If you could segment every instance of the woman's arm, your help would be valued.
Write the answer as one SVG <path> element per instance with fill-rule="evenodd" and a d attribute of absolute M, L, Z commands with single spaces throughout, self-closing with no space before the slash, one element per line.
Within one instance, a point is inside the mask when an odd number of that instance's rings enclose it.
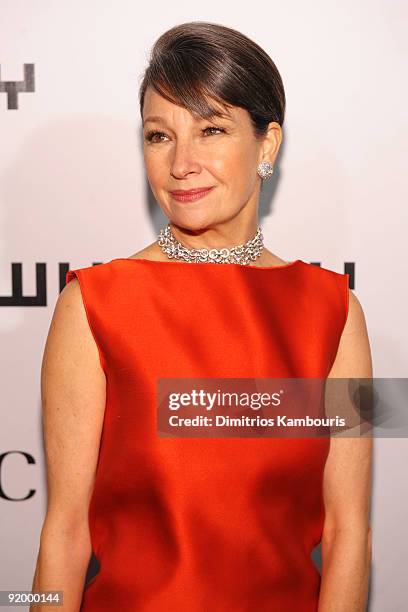
<path fill-rule="evenodd" d="M 57 300 L 45 347 L 41 373 L 41 388 L 44 438 L 47 473 L 47 510 L 40 537 L 38 558 L 32 587 L 32 591 L 63 590 L 63 606 L 30 606 L 30 612 L 51 611 L 77 612 L 80 608 L 86 573 L 91 554 L 91 547 L 88 522 L 88 510 L 98 458 L 106 395 L 106 379 L 100 363 L 98 350 L 87 320 L 78 280 L 74 278 L 63 290 Z"/>
<path fill-rule="evenodd" d="M 373 440 L 370 434 L 368 437 L 332 437 L 324 474 L 323 492 L 325 508 L 325 521 L 322 540 L 323 569 L 318 612 L 362 612 L 366 610 L 372 551 L 370 518 L 372 451 Z M 372 378 L 372 367 L 371 354 L 364 314 L 357 297 L 349 289 L 349 311 L 334 364 L 329 374 L 329 378 Z"/>

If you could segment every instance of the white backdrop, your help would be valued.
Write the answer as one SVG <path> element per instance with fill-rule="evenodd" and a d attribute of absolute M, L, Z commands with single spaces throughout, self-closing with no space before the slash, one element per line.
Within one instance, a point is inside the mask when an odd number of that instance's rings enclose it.
<path fill-rule="evenodd" d="M 157 37 L 171 26 L 191 20 L 212 21 L 238 29 L 259 43 L 273 58 L 283 78 L 287 99 L 284 139 L 275 173 L 263 194 L 261 223 L 267 247 L 286 260 L 303 259 L 343 273 L 347 262 L 353 267 L 354 290 L 365 311 L 372 346 L 375 377 L 407 377 L 407 327 L 406 323 L 407 283 L 406 237 L 407 225 L 407 181 L 401 165 L 406 161 L 407 124 L 406 35 L 408 5 L 400 0 L 371 0 L 258 2 L 252 5 L 210 0 L 192 11 L 191 3 L 168 4 L 161 0 L 143 6 L 129 0 L 73 0 L 69 2 L 0 0 L 0 201 L 1 389 L 0 590 L 31 589 L 39 536 L 45 510 L 45 476 L 41 434 L 40 367 L 47 332 L 60 287 L 59 263 L 75 268 L 128 256 L 154 240 L 165 221 L 152 197 L 144 173 L 137 92 L 150 49 Z M 375 440 L 373 514 L 374 556 L 369 611 L 392 612 L 407 609 L 408 481 L 406 467 L 408 444 L 406 439 Z M 39 304 L 12 297 L 12 264 L 22 263 L 23 296 L 37 295 L 36 264 L 45 263 L 44 278 L 38 281 Z M 18 93 L 14 105 L 11 82 L 24 80 L 24 64 L 33 64 L 35 91 Z"/>

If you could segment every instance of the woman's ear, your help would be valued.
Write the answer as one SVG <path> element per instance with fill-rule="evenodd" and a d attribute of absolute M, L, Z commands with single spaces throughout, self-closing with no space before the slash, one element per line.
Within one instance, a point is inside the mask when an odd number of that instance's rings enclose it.
<path fill-rule="evenodd" d="M 282 141 L 283 135 L 281 126 L 276 122 L 269 122 L 268 129 L 266 134 L 264 137 L 260 153 L 261 156 L 259 161 L 268 161 L 274 163 L 276 158 Z"/>

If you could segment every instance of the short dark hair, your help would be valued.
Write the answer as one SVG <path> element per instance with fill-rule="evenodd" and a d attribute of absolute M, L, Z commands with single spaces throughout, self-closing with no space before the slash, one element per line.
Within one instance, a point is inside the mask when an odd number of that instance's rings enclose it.
<path fill-rule="evenodd" d="M 269 122 L 274 121 L 283 126 L 286 101 L 282 79 L 273 61 L 263 49 L 245 35 L 231 28 L 219 24 L 200 21 L 194 21 L 177 25 L 168 30 L 159 37 L 152 48 L 149 60 L 149 64 L 144 73 L 139 91 L 140 113 L 143 120 L 143 108 L 146 89 L 151 86 L 157 93 L 171 102 L 181 106 L 204 119 L 222 115 L 222 111 L 211 105 L 210 98 L 215 100 L 224 107 L 231 105 L 246 109 L 250 115 L 256 138 L 265 136 Z"/>

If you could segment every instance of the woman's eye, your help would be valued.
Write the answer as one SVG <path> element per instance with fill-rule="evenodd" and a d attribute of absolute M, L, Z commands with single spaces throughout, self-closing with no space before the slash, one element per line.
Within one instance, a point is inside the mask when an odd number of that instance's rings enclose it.
<path fill-rule="evenodd" d="M 150 142 L 155 141 L 153 141 L 153 137 L 157 135 L 162 136 L 164 136 L 165 135 L 161 132 L 157 132 L 158 131 L 154 132 L 150 132 L 146 134 L 146 140 Z"/>
<path fill-rule="evenodd" d="M 224 132 L 226 131 L 222 128 L 220 128 L 213 126 L 211 126 L 206 128 L 202 131 L 206 132 L 208 130 L 216 130 L 220 132 Z"/>
<path fill-rule="evenodd" d="M 159 137 L 166 136 L 163 132 L 153 131 L 148 133 L 147 133 L 145 139 L 149 142 L 162 142 L 161 138 L 154 140 L 153 139 L 157 136 Z M 208 130 L 214 130 L 218 132 L 225 132 L 224 128 L 219 128 L 214 126 L 210 126 L 206 128 L 202 130 L 205 134 Z"/>

